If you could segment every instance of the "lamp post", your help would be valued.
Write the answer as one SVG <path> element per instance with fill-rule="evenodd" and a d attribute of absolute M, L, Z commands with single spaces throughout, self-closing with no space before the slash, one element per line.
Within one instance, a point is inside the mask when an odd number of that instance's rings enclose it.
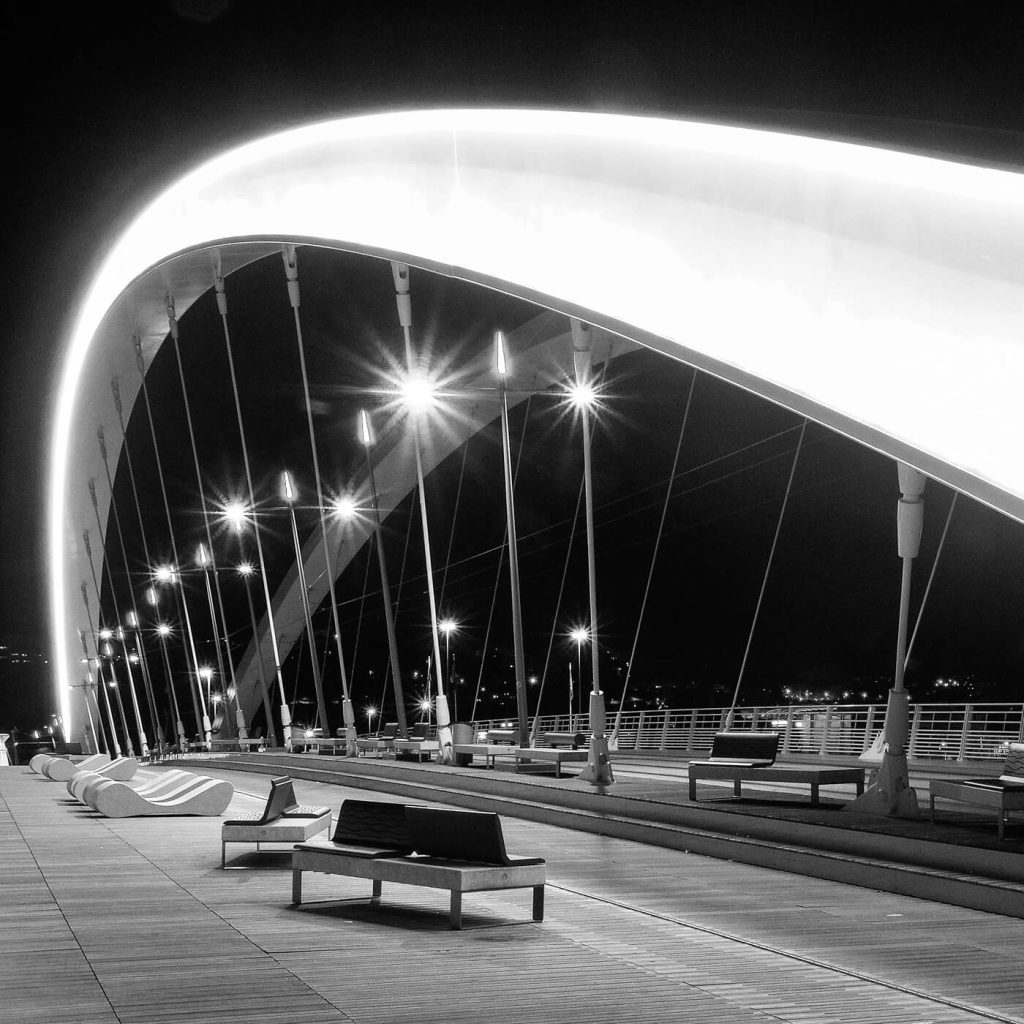
<path fill-rule="evenodd" d="M 573 317 L 570 322 L 573 341 L 573 353 L 575 380 L 574 401 L 580 413 L 583 447 L 587 538 L 592 688 L 590 698 L 590 718 L 591 736 L 587 764 L 579 778 L 601 787 L 614 781 L 609 754 L 608 740 L 605 734 L 606 718 L 604 695 L 600 690 L 596 569 L 594 526 L 590 415 L 595 399 L 592 378 L 592 360 L 590 327 Z"/>
<path fill-rule="evenodd" d="M 582 714 L 581 704 L 582 698 L 582 645 L 590 639 L 590 631 L 584 627 L 580 626 L 573 629 L 570 634 L 570 638 L 576 642 L 577 648 L 577 676 L 580 686 L 577 709 L 577 726 Z M 572 730 L 572 676 L 570 667 L 570 730 Z"/>
<path fill-rule="evenodd" d="M 159 622 L 156 627 L 156 631 L 159 641 L 169 690 L 172 700 L 173 709 L 178 737 L 179 751 L 185 753 L 188 747 L 188 741 L 181 714 L 177 694 L 174 688 L 169 656 L 167 648 L 167 639 L 172 633 L 172 628 L 168 623 Z M 150 588 L 148 592 L 152 604 L 156 605 L 156 597 L 154 589 Z"/>
<path fill-rule="evenodd" d="M 496 331 L 494 340 L 496 373 L 499 383 L 504 482 L 506 513 L 506 527 L 508 539 L 515 671 L 517 704 L 518 734 L 520 738 L 520 745 L 528 743 L 528 716 L 526 686 L 525 655 L 521 609 L 516 525 L 515 521 L 513 483 L 506 383 L 508 368 L 502 331 Z"/>
<path fill-rule="evenodd" d="M 126 742 L 127 757 L 134 757 L 134 751 L 124 706 L 114 666 L 114 652 L 111 642 L 105 641 L 103 648 L 103 655 L 107 658 L 110 675 L 107 685 L 114 693 L 120 719 Z M 101 634 L 106 631 L 101 630 Z"/>
<path fill-rule="evenodd" d="M 267 725 L 268 738 L 272 747 L 277 747 L 277 738 L 270 703 L 268 682 L 264 669 L 262 656 L 257 648 L 256 658 L 260 680 L 261 697 L 263 702 Z M 236 572 L 243 579 L 249 611 L 254 643 L 258 645 L 258 629 L 254 604 L 251 591 L 250 582 L 256 571 L 255 567 L 251 562 L 243 561 L 236 566 Z M 241 736 L 242 711 L 239 703 L 238 711 Z"/>
<path fill-rule="evenodd" d="M 119 627 L 116 631 L 108 630 L 106 631 L 121 644 L 129 686 L 129 690 L 142 756 L 148 757 L 149 753 L 148 740 L 144 729 L 140 707 L 136 691 L 134 676 L 132 670 L 133 656 L 129 650 L 123 628 Z M 139 663 L 138 655 L 135 655 L 135 664 Z"/>
<path fill-rule="evenodd" d="M 218 622 L 211 584 L 211 573 L 213 569 L 213 554 L 202 541 L 197 547 L 196 558 L 196 564 L 202 572 L 204 581 L 211 621 L 214 625 L 215 631 Z M 218 669 L 218 678 L 222 681 L 226 680 L 220 642 L 215 633 L 214 640 L 214 646 Z"/>
<path fill-rule="evenodd" d="M 206 684 L 207 689 L 203 704 L 204 712 L 207 714 L 213 703 L 212 682 L 214 674 L 213 668 L 208 665 L 201 665 L 199 671 L 199 676 L 201 681 Z"/>
<path fill-rule="evenodd" d="M 361 410 L 359 416 L 359 435 L 365 451 L 368 481 L 370 492 L 376 547 L 377 551 L 393 684 L 395 696 L 399 736 L 407 738 L 407 722 L 393 608 L 385 553 L 372 455 L 373 437 L 370 418 L 366 410 Z"/>
<path fill-rule="evenodd" d="M 150 705 L 156 735 L 155 737 L 158 751 L 162 754 L 166 741 L 156 705 L 155 692 L 153 688 L 152 679 L 149 669 L 148 658 L 141 632 L 137 608 L 133 595 L 132 603 L 133 607 L 126 612 L 125 619 L 125 626 L 134 633 L 136 652 L 139 658 L 144 684 Z"/>
<path fill-rule="evenodd" d="M 428 380 L 416 371 L 411 338 L 412 316 L 409 283 L 409 266 L 393 261 L 392 268 L 400 324 L 404 334 L 407 376 L 404 389 L 412 430 L 424 547 L 425 568 L 431 623 L 433 654 L 437 672 L 437 717 L 438 763 L 452 764 L 454 760 L 453 739 L 447 699 L 444 692 L 443 668 L 441 662 L 438 624 L 422 458 L 420 428 L 417 405 L 431 404 L 432 389 Z"/>
<path fill-rule="evenodd" d="M 289 511 L 300 593 L 309 643 L 310 657 L 320 723 L 325 736 L 329 735 L 329 728 L 322 682 L 320 673 L 308 591 L 295 511 L 295 503 L 299 497 L 290 473 L 284 470 L 281 480 L 281 493 Z"/>
<path fill-rule="evenodd" d="M 449 685 L 449 689 L 452 693 L 455 716 L 458 720 L 457 695 L 457 690 L 453 680 L 452 661 L 450 647 L 451 634 L 458 632 L 459 624 L 453 618 L 447 617 L 438 622 L 438 627 L 445 639 L 445 650 L 446 672 Z"/>
<path fill-rule="evenodd" d="M 369 706 L 364 709 L 367 720 L 367 735 L 369 736 L 372 732 L 372 722 L 377 713 L 377 708 L 373 706 Z"/>

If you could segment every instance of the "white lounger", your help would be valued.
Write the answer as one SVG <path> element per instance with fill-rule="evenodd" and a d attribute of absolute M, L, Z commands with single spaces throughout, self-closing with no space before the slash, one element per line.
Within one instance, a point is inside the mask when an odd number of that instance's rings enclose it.
<path fill-rule="evenodd" d="M 92 755 L 79 762 L 71 762 L 69 758 L 52 754 L 42 753 L 33 756 L 29 763 L 29 767 L 38 774 L 45 774 L 45 766 L 54 761 L 64 761 L 71 765 L 78 770 L 94 770 L 111 761 L 110 755 L 103 753 Z"/>
<path fill-rule="evenodd" d="M 134 776 L 138 768 L 138 761 L 133 757 L 115 759 L 95 769 L 108 778 L 126 781 Z M 87 767 L 83 767 L 84 763 L 75 764 L 62 758 L 55 758 L 43 766 L 43 774 L 55 781 L 67 782 L 74 775 L 83 770 L 94 770 Z"/>
<path fill-rule="evenodd" d="M 139 795 L 137 791 L 128 785 L 111 782 L 96 788 L 93 807 L 107 817 L 189 815 L 219 816 L 224 812 L 232 799 L 234 790 L 232 784 L 226 781 L 203 777 L 198 785 L 191 785 L 183 792 L 151 800 Z"/>
<path fill-rule="evenodd" d="M 179 769 L 175 769 L 148 780 L 140 780 L 132 788 L 141 795 L 152 798 L 161 792 L 168 790 L 188 778 L 196 779 L 201 778 L 194 773 Z M 73 777 L 67 784 L 69 794 L 82 803 L 91 806 L 90 795 L 100 781 L 113 781 L 100 772 L 83 772 Z"/>

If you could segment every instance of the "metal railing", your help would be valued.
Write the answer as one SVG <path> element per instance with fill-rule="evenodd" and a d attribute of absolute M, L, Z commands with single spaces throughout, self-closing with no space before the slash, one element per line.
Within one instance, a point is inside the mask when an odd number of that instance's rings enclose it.
<path fill-rule="evenodd" d="M 691 753 L 710 750 L 714 734 L 728 727 L 737 730 L 769 730 L 781 733 L 780 755 L 858 756 L 868 750 L 883 728 L 886 705 L 812 705 L 800 704 L 736 708 L 731 721 L 729 708 L 694 708 L 623 712 L 617 737 L 619 750 Z M 1024 703 L 930 704 L 910 704 L 910 731 L 908 753 L 910 760 L 1002 760 L 1009 742 L 1024 742 Z M 540 732 L 569 732 L 589 729 L 589 715 L 542 716 L 539 721 Z M 512 719 L 494 719 L 472 723 L 477 732 L 515 727 Z M 608 714 L 609 730 L 614 725 L 614 714 Z"/>

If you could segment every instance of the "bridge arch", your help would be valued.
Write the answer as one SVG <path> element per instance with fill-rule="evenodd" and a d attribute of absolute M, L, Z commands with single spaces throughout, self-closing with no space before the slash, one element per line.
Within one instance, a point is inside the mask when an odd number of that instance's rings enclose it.
<path fill-rule="evenodd" d="M 458 110 L 379 115 L 331 121 L 271 136 L 213 159 L 176 183 L 139 215 L 106 257 L 82 298 L 68 343 L 54 416 L 49 483 L 49 572 L 55 675 L 62 714 L 70 722 L 70 686 L 79 660 L 77 590 L 87 571 L 81 538 L 86 481 L 102 473 L 94 440 L 95 409 L 108 407 L 109 379 L 134 380 L 133 334 L 151 351 L 166 335 L 164 295 L 174 293 L 179 315 L 212 284 L 211 249 L 219 251 L 227 273 L 290 242 L 306 242 L 388 257 L 511 293 L 583 319 L 684 360 L 912 465 L 1017 519 L 1024 519 L 1024 461 L 1015 456 L 1024 423 L 1024 346 L 1019 325 L 1024 291 L 1024 180 L 1020 175 L 865 147 L 767 132 L 661 119 L 556 112 Z"/>

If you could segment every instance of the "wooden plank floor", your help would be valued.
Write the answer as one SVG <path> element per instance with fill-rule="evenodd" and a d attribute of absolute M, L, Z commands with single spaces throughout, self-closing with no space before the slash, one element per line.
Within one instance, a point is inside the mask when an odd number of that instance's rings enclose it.
<path fill-rule="evenodd" d="M 1021 921 L 533 823 L 504 819 L 508 849 L 548 859 L 547 920 L 533 924 L 527 891 L 468 895 L 464 901 L 465 932 L 448 931 L 445 892 L 385 886 L 383 906 L 336 902 L 290 907 L 289 854 L 231 851 L 228 871 L 219 869 L 219 819 L 102 819 L 68 802 L 64 787 L 18 768 L 0 768 L 0 1020 L 78 1024 L 200 1022 L 537 1022 L 836 1022 L 919 1022 L 1024 1021 L 1024 928 Z M 365 899 L 366 882 L 308 875 L 303 894 L 309 900 Z M 236 783 L 233 810 L 255 810 L 270 784 L 266 776 L 210 771 Z M 337 806 L 355 791 L 297 780 L 299 801 Z"/>

